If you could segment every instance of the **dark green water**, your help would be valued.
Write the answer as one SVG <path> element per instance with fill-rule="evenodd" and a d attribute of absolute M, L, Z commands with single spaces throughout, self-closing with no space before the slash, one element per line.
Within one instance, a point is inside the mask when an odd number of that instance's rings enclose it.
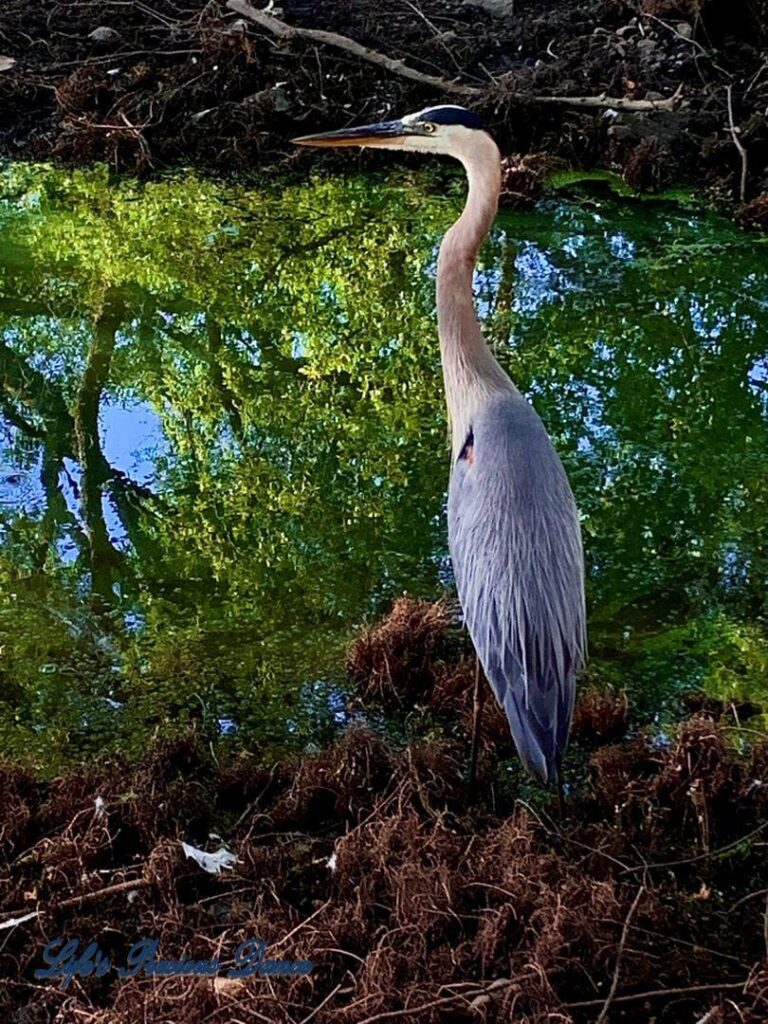
<path fill-rule="evenodd" d="M 326 697 L 352 630 L 403 591 L 436 598 L 450 582 L 443 511 L 448 451 L 433 310 L 434 258 L 440 235 L 461 204 L 461 183 L 436 187 L 425 177 L 329 179 L 300 185 L 248 189 L 188 179 L 144 185 L 109 181 L 106 174 L 11 166 L 0 180 L 0 750 L 56 761 L 115 744 L 141 749 L 150 733 L 200 719 L 211 736 L 233 729 L 247 743 L 304 743 L 334 720 Z M 628 690 L 639 705 L 662 711 L 685 688 L 702 686 L 721 696 L 760 698 L 768 687 L 765 623 L 768 556 L 768 247 L 717 217 L 667 203 L 554 193 L 534 211 L 502 215 L 477 276 L 478 301 L 499 358 L 537 407 L 566 463 L 581 510 L 587 552 L 593 677 Z"/>

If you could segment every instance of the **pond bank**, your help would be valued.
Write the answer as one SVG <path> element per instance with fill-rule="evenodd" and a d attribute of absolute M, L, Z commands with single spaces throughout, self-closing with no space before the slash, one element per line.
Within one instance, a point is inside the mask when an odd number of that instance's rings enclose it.
<path fill-rule="evenodd" d="M 258 754 L 216 755 L 198 733 L 156 743 L 137 765 L 106 758 L 48 782 L 9 762 L 0 767 L 3 801 L 0 810 L 0 970 L 10 981 L 0 993 L 0 1009 L 26 1019 L 128 1024 L 141 1019 L 203 1024 L 227 1021 L 338 1024 L 403 1019 L 419 1024 L 470 1021 L 586 1024 L 598 1020 L 759 1024 L 768 1014 L 764 929 L 765 912 L 768 745 L 762 732 L 736 749 L 730 710 L 710 701 L 669 737 L 628 727 L 626 699 L 610 692 L 586 693 L 577 709 L 569 768 L 573 784 L 567 821 L 556 822 L 554 801 L 499 758 L 505 742 L 490 714 L 480 769 L 480 799 L 468 802 L 466 774 L 472 665 L 451 661 L 445 608 L 399 604 L 390 619 L 361 637 L 350 651 L 349 668 L 360 703 L 413 721 L 424 709 L 449 723 L 398 743 L 364 725 L 345 730 L 335 744 L 310 754 L 274 761 Z M 268 957 L 313 962 L 310 976 L 272 979 L 116 977 L 115 971 L 60 989 L 57 983 L 31 983 L 45 943 L 58 934 L 92 940 L 118 965 L 138 937 L 158 938 L 162 959 L 227 961 L 240 941 L 258 937 L 269 943 Z M 181 843 L 214 853 L 224 845 L 237 859 L 219 874 L 208 873 Z"/>
<path fill-rule="evenodd" d="M 271 30 L 218 2 L 183 7 L 174 0 L 158 0 L 153 5 L 120 3 L 35 5 L 26 0 L 8 0 L 0 14 L 0 151 L 9 157 L 84 163 L 105 159 L 121 170 L 149 173 L 182 163 L 226 171 L 292 167 L 318 158 L 293 152 L 289 137 L 312 128 L 376 119 L 436 102 L 463 102 L 485 112 L 506 154 L 542 152 L 577 168 L 601 167 L 619 171 L 634 188 L 655 190 L 680 181 L 709 189 L 714 201 L 751 203 L 742 217 L 747 223 L 760 223 L 767 216 L 768 200 L 756 201 L 766 189 L 768 76 L 763 51 L 768 12 L 763 1 L 744 6 L 742 15 L 717 0 L 647 0 L 639 5 L 605 0 L 599 3 L 430 0 L 384 8 L 372 3 L 285 4 Z M 386 68 L 346 48 L 359 43 L 392 60 Z M 345 39 L 335 40 L 286 34 L 284 27 L 334 32 Z"/>

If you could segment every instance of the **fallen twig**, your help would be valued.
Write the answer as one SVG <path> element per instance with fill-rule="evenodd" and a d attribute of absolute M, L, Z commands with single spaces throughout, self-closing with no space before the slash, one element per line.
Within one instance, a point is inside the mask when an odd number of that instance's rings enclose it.
<path fill-rule="evenodd" d="M 277 942 L 272 945 L 272 950 L 276 949 L 283 945 L 301 929 L 320 914 L 327 909 L 331 901 L 329 899 L 295 927 L 290 932 Z"/>
<path fill-rule="evenodd" d="M 768 60 L 763 62 L 763 63 L 753 76 L 745 91 L 746 96 L 752 89 L 765 70 L 768 69 Z"/>
<path fill-rule="evenodd" d="M 614 997 L 613 1004 L 622 1003 L 647 999 L 696 994 L 706 992 L 743 989 L 746 981 L 732 982 L 715 983 L 685 987 L 681 987 L 651 990 Z M 568 1009 L 580 1009 L 604 1005 L 604 999 L 596 999 L 562 1004 Z"/>
<path fill-rule="evenodd" d="M 0 930 L 12 929 L 25 922 L 39 917 L 39 912 L 34 911 L 17 916 L 13 916 L 6 920 L 0 923 Z"/>
<path fill-rule="evenodd" d="M 292 26 L 268 13 L 257 9 L 247 0 L 226 0 L 229 8 L 254 22 L 281 39 L 301 38 L 334 47 L 353 54 L 361 59 L 380 66 L 397 75 L 448 93 L 470 97 L 479 97 L 486 93 L 485 89 L 421 72 L 404 63 L 363 45 L 348 37 L 334 32 Z M 511 93 L 510 97 L 526 102 L 558 105 L 605 110 L 610 109 L 631 112 L 674 111 L 681 102 L 682 85 L 673 96 L 659 100 L 635 100 L 604 95 L 575 97 L 555 96 L 538 96 L 521 93 Z"/>
<path fill-rule="evenodd" d="M 741 161 L 741 171 L 739 197 L 741 202 L 745 202 L 747 173 L 748 167 L 748 154 L 739 137 L 739 128 L 734 124 L 732 101 L 732 86 L 728 85 L 726 89 L 727 99 L 727 107 L 730 131 L 733 142 L 739 154 Z"/>
<path fill-rule="evenodd" d="M 338 992 L 341 988 L 341 983 L 339 983 L 313 1010 L 298 1023 L 301 1024 L 308 1024 L 319 1012 Z"/>
<path fill-rule="evenodd" d="M 292 26 L 264 11 L 259 10 L 246 0 L 228 0 L 227 6 L 234 11 L 248 18 L 281 39 L 302 38 L 337 48 L 353 54 L 361 59 L 380 66 L 391 72 L 425 85 L 458 95 L 482 95 L 483 89 L 420 72 L 401 61 L 364 46 L 351 38 L 334 32 Z"/>
<path fill-rule="evenodd" d="M 740 906 L 751 899 L 752 899 L 762 896 L 766 896 L 768 900 L 768 888 L 766 889 L 761 889 L 744 896 L 730 906 L 727 912 L 729 916 Z"/>
<path fill-rule="evenodd" d="M 404 1017 L 409 1018 L 422 1011 L 429 1009 L 434 1009 L 458 1002 L 466 1004 L 471 1011 L 477 1011 L 485 1007 L 492 996 L 530 977 L 528 972 L 511 978 L 501 978 L 488 982 L 468 982 L 461 985 L 468 990 L 437 998 L 419 1005 L 394 1010 L 384 1011 L 365 1018 L 358 1024 L 371 1024 L 385 1020 L 391 1020 Z M 455 986 L 444 986 L 448 988 Z"/>
<path fill-rule="evenodd" d="M 737 964 L 746 970 L 750 966 L 737 956 L 683 938 L 679 936 L 674 936 L 633 923 L 630 927 L 631 931 L 657 938 L 661 938 L 669 942 L 697 951 L 706 952 L 712 956 L 724 959 Z M 624 922 L 616 920 L 611 922 L 620 926 Z"/>
<path fill-rule="evenodd" d="M 411 1017 L 415 1014 L 428 1009 L 433 1009 L 455 1003 L 460 997 L 453 995 L 426 1002 L 420 1005 L 396 1010 L 382 1012 L 365 1018 L 358 1023 L 361 1024 L 373 1024 L 380 1021 L 406 1017 L 407 1018 Z"/>
<path fill-rule="evenodd" d="M 610 988 L 602 1008 L 596 1020 L 596 1024 L 602 1024 L 606 1019 L 617 990 L 620 977 L 621 965 L 624 952 L 633 918 L 645 889 L 645 881 L 640 886 L 626 916 L 617 950 L 614 970 Z"/>
<path fill-rule="evenodd" d="M 638 865 L 624 868 L 626 873 L 659 869 L 664 869 L 686 865 L 713 858 L 731 851 L 756 836 L 768 827 L 768 821 L 764 821 L 749 833 L 717 849 L 702 853 L 692 857 L 678 860 Z"/>
<path fill-rule="evenodd" d="M 530 101 L 538 103 L 564 105 L 582 108 L 607 109 L 614 109 L 618 111 L 630 112 L 675 111 L 682 101 L 682 86 L 680 86 L 672 96 L 659 100 L 636 100 L 620 97 L 610 97 L 603 94 L 595 96 L 572 97 L 556 96 L 531 96 L 527 97 Z"/>
<path fill-rule="evenodd" d="M 27 912 L 21 910 L 13 911 L 11 919 L 0 923 L 0 929 L 24 922 L 40 916 L 49 910 L 78 906 L 86 902 L 122 892 L 129 892 L 144 888 L 150 884 L 147 879 L 141 878 L 119 883 L 100 889 L 70 897 L 61 901 L 51 902 L 50 906 L 38 907 L 35 911 Z"/>
<path fill-rule="evenodd" d="M 681 41 L 690 45 L 696 49 L 704 56 L 711 59 L 707 50 L 697 41 L 690 36 L 684 35 L 680 32 L 672 25 L 653 14 L 644 11 L 643 17 L 654 21 L 661 25 Z"/>
<path fill-rule="evenodd" d="M 83 903 L 106 896 L 116 894 L 122 892 L 129 892 L 147 887 L 150 883 L 147 879 L 141 878 L 119 883 L 97 890 L 71 897 L 51 905 L 57 909 L 72 906 L 77 906 Z"/>

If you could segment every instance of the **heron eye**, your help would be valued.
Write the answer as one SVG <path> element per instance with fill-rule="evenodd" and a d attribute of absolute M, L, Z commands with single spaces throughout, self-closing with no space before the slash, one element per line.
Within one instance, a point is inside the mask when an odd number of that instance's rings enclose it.
<path fill-rule="evenodd" d="M 427 122 L 423 124 L 424 131 L 428 134 L 433 134 L 436 130 L 437 127 L 435 123 Z"/>

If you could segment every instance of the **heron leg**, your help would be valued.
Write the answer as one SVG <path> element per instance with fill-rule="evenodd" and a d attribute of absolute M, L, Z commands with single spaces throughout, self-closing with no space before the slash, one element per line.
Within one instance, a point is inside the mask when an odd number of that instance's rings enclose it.
<path fill-rule="evenodd" d="M 561 822 L 565 821 L 567 813 L 566 807 L 564 785 L 562 769 L 560 758 L 558 756 L 556 767 L 556 784 L 558 797 L 559 817 Z"/>
<path fill-rule="evenodd" d="M 476 667 L 474 687 L 472 732 L 468 788 L 468 795 L 470 802 L 475 797 L 476 779 L 480 735 L 479 728 L 485 693 L 482 683 L 482 672 L 479 659 L 476 655 Z"/>

